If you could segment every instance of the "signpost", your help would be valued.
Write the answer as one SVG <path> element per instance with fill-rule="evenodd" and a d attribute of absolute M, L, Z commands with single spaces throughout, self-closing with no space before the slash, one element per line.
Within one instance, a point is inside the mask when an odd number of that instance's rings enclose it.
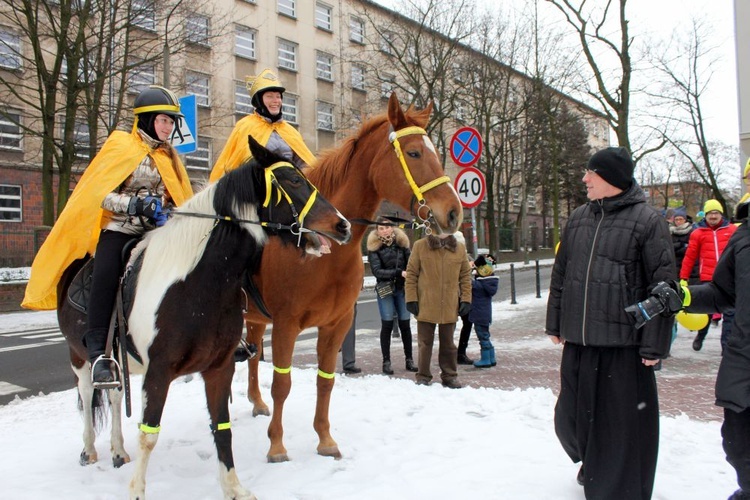
<path fill-rule="evenodd" d="M 471 167 L 478 161 L 481 156 L 483 144 L 479 131 L 471 127 L 463 127 L 456 131 L 450 142 L 450 154 L 455 164 L 465 169 L 456 177 L 455 186 L 464 207 L 471 209 L 473 253 L 475 259 L 477 255 L 477 245 L 478 241 L 476 229 L 476 218 L 474 208 L 483 200 L 486 190 L 484 176 L 478 169 Z"/>
<path fill-rule="evenodd" d="M 173 134 L 172 144 L 178 153 L 185 154 L 194 152 L 197 148 L 197 104 L 195 95 L 189 95 L 179 99 L 181 112 L 184 116 L 181 122 L 180 132 L 182 135 L 182 141 L 177 133 Z"/>

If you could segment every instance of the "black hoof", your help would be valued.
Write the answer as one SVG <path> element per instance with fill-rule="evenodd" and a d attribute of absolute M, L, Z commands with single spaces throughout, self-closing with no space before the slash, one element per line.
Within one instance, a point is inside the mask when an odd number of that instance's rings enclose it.
<path fill-rule="evenodd" d="M 127 463 L 125 459 L 124 458 L 119 456 L 116 456 L 112 458 L 114 468 L 118 468 L 122 467 L 125 463 Z"/>
<path fill-rule="evenodd" d="M 85 451 L 81 452 L 79 459 L 79 464 L 82 466 L 86 466 L 91 464 L 90 457 Z"/>

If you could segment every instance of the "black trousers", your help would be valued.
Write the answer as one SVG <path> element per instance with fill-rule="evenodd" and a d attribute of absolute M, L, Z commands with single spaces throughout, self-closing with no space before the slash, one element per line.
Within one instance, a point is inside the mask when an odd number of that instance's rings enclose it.
<path fill-rule="evenodd" d="M 124 247 L 134 236 L 114 231 L 103 230 L 100 235 L 96 250 L 89 301 L 87 312 L 87 328 L 84 340 L 90 359 L 94 359 L 104 353 L 110 320 L 113 309 L 120 277 L 123 269 L 121 254 Z"/>
<path fill-rule="evenodd" d="M 566 343 L 563 350 L 561 366 L 561 389 L 555 409 L 555 431 L 564 449 L 574 462 L 582 461 L 584 473 L 584 491 L 586 499 L 607 500 L 645 500 L 651 498 L 658 454 L 659 428 L 658 396 L 653 369 L 642 364 L 637 348 L 613 348 L 587 347 Z"/>
<path fill-rule="evenodd" d="M 725 407 L 724 412 L 724 421 L 721 430 L 723 441 L 723 447 L 726 454 L 727 461 L 733 466 L 737 474 L 737 480 L 738 484 L 743 491 L 750 492 L 750 408 L 738 413 Z"/>

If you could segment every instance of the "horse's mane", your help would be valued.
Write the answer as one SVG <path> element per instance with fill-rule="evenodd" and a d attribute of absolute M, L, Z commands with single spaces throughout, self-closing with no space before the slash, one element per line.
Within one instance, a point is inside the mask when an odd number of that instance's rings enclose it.
<path fill-rule="evenodd" d="M 369 137 L 388 121 L 385 113 L 373 117 L 364 122 L 354 134 L 348 137 L 338 146 L 324 150 L 319 156 L 319 160 L 314 168 L 310 169 L 305 172 L 308 177 L 321 192 L 326 193 L 335 192 L 340 182 L 348 176 L 351 165 L 351 158 L 361 139 Z"/>

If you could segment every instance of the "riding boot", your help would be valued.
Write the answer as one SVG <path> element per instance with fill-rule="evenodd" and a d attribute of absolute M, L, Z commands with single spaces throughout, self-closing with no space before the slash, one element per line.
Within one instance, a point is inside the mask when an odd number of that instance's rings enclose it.
<path fill-rule="evenodd" d="M 390 375 L 394 373 L 391 367 L 390 356 L 391 333 L 393 328 L 394 320 L 386 321 L 381 321 L 381 326 L 380 339 L 381 351 L 383 359 L 383 373 Z"/>
<path fill-rule="evenodd" d="M 92 367 L 92 379 L 93 383 L 111 383 L 115 381 L 115 375 L 112 369 L 111 363 L 107 361 L 103 361 L 95 362 L 99 357 L 105 354 L 108 334 L 108 329 L 104 328 L 95 328 L 87 331 L 84 335 L 83 342 L 87 349 L 87 354 Z"/>

